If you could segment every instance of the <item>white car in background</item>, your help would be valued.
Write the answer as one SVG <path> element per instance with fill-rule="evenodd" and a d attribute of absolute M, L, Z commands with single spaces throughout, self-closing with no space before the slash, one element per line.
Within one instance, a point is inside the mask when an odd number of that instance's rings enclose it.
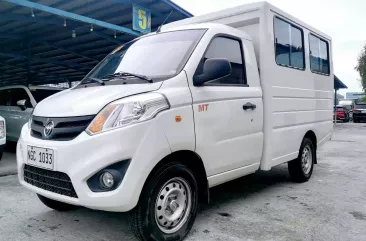
<path fill-rule="evenodd" d="M 0 88 L 0 115 L 6 120 L 7 124 L 7 133 L 6 133 L 8 141 L 17 142 L 22 128 L 24 124 L 28 122 L 34 107 L 41 101 L 46 98 L 63 90 L 62 88 L 58 88 L 41 86 L 32 86 L 28 87 L 26 86 L 18 85 L 16 86 L 9 86 Z"/>
<path fill-rule="evenodd" d="M 0 116 L 0 161 L 2 158 L 3 152 L 5 148 L 6 140 L 6 133 L 5 120 L 4 118 Z"/>

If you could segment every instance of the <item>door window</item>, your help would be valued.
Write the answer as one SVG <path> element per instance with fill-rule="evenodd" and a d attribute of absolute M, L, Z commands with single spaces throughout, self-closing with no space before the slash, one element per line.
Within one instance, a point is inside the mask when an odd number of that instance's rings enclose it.
<path fill-rule="evenodd" d="M 231 75 L 216 80 L 210 81 L 206 84 L 221 85 L 245 85 L 247 84 L 245 71 L 245 67 L 242 48 L 240 41 L 233 39 L 225 37 L 216 37 L 211 43 L 207 50 L 198 67 L 196 71 L 195 75 L 201 75 L 203 72 L 203 67 L 206 60 L 212 58 L 222 58 L 226 59 L 231 63 L 232 71 Z"/>
<path fill-rule="evenodd" d="M 30 99 L 27 93 L 24 89 L 20 88 L 15 88 L 17 89 L 11 89 L 9 93 L 10 95 L 11 100 L 10 102 L 10 106 L 17 106 L 17 102 L 20 100 L 27 100 L 27 107 L 29 107 L 31 108 L 32 106 L 30 102 Z"/>

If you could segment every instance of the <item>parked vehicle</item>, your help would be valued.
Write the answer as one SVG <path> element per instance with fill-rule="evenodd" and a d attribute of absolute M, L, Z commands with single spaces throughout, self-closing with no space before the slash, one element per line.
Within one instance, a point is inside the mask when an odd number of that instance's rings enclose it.
<path fill-rule="evenodd" d="M 340 120 L 344 122 L 349 122 L 350 120 L 349 112 L 345 107 L 338 105 L 337 104 L 335 113 L 336 117 L 336 120 Z"/>
<path fill-rule="evenodd" d="M 341 100 L 343 101 L 339 101 L 339 106 L 342 106 L 347 110 L 349 117 L 350 121 L 351 120 L 353 119 L 353 115 L 354 103 L 352 100 Z"/>
<path fill-rule="evenodd" d="M 7 122 L 7 140 L 17 142 L 20 135 L 21 129 L 28 121 L 34 108 L 37 104 L 39 102 L 51 95 L 52 95 L 64 89 L 49 87 L 44 87 L 34 86 L 30 87 L 22 86 L 11 86 L 0 88 L 0 114 Z"/>
<path fill-rule="evenodd" d="M 0 116 L 0 162 L 1 160 L 3 155 L 4 149 L 5 151 L 6 139 L 6 129 L 5 120 L 4 118 Z"/>
<path fill-rule="evenodd" d="M 121 212 L 129 211 L 132 230 L 140 240 L 182 240 L 192 228 L 196 215 L 199 201 L 205 202 L 209 201 L 209 188 L 260 170 L 270 170 L 273 166 L 288 162 L 289 173 L 294 181 L 305 182 L 311 177 L 316 159 L 316 150 L 332 136 L 333 72 L 331 38 L 268 3 L 262 2 L 243 6 L 170 24 L 153 33 L 145 35 L 119 47 L 110 54 L 87 75 L 78 86 L 50 97 L 38 104 L 28 125 L 24 125 L 17 148 L 18 174 L 20 183 L 37 194 L 42 202 L 49 207 L 60 211 L 69 210 L 79 206 L 108 211 Z"/>
<path fill-rule="evenodd" d="M 354 107 L 353 114 L 353 121 L 354 123 L 358 123 L 362 121 L 366 121 L 366 103 L 364 102 L 356 102 Z"/>

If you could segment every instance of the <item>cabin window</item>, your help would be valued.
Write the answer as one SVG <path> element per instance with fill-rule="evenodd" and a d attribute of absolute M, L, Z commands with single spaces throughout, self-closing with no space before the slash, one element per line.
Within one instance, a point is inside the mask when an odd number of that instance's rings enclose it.
<path fill-rule="evenodd" d="M 312 34 L 311 33 L 309 38 L 310 50 L 310 65 L 311 71 L 317 73 L 322 74 L 329 75 L 330 71 L 329 58 L 329 49 L 328 42 L 317 37 Z"/>
<path fill-rule="evenodd" d="M 247 84 L 246 77 L 245 69 L 245 65 L 241 43 L 238 39 L 234 39 L 229 37 L 223 37 L 219 36 L 219 37 L 214 38 L 207 49 L 205 54 L 196 70 L 195 75 L 199 75 L 203 73 L 203 68 L 204 64 L 207 59 L 216 58 L 220 58 L 227 59 L 231 64 L 232 69 L 232 73 L 228 76 L 221 78 L 217 80 L 210 81 L 205 85 L 233 85 L 244 86 Z"/>
<path fill-rule="evenodd" d="M 282 20 L 275 16 L 274 21 L 275 48 L 275 55 L 276 63 L 282 66 L 290 67 L 303 70 L 305 69 L 304 46 L 303 35 L 303 31 L 299 28 L 287 22 Z"/>

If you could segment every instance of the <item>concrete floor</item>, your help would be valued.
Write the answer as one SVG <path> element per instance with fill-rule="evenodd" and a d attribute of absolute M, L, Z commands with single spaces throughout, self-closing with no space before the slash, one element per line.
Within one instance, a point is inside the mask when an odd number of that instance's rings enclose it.
<path fill-rule="evenodd" d="M 310 181 L 302 184 L 292 183 L 289 179 L 286 165 L 282 165 L 269 172 L 260 172 L 225 184 L 212 189 L 211 196 L 211 204 L 202 206 L 193 228 L 186 240 L 192 241 L 211 240 L 237 241 L 242 240 L 322 240 L 326 241 L 335 240 L 366 240 L 366 124 L 358 124 L 348 123 L 337 125 L 332 141 L 328 142 L 318 153 L 319 162 Z M 40 203 L 35 195 L 19 185 L 16 176 L 0 177 L 0 240 L 17 240 L 21 241 L 32 240 L 88 241 L 93 240 L 135 240 L 129 230 L 126 214 L 111 213 L 82 209 L 66 213 L 61 213 L 48 209 Z"/>

